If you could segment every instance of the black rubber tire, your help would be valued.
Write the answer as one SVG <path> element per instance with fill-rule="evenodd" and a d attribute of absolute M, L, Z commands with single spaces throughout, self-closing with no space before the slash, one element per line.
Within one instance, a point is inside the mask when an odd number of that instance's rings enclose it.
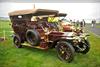
<path fill-rule="evenodd" d="M 39 33 L 35 30 L 28 30 L 26 33 L 26 38 L 29 44 L 33 45 L 31 46 L 36 46 L 40 44 L 40 38 Z"/>
<path fill-rule="evenodd" d="M 18 35 L 14 35 L 13 41 L 14 45 L 18 48 L 21 48 L 22 47 L 21 42 L 21 40 L 19 36 Z"/>
<path fill-rule="evenodd" d="M 90 49 L 90 44 L 88 40 L 85 40 L 84 43 L 80 44 L 81 45 L 82 45 L 84 50 L 83 51 L 81 51 L 76 48 L 76 52 L 84 54 L 88 53 Z M 81 48 L 81 47 L 80 46 L 80 48 Z M 86 49 L 84 49 L 84 48 L 85 48 Z"/>
<path fill-rule="evenodd" d="M 58 56 L 59 59 L 63 61 L 68 63 L 72 61 L 74 59 L 74 55 L 75 51 L 72 45 L 69 43 L 65 41 L 61 41 L 57 42 L 57 45 L 55 46 Z M 62 49 L 61 48 L 63 47 L 62 46 L 66 48 Z M 61 50 L 64 52 L 63 54 L 61 51 Z M 60 54 L 61 54 L 61 55 L 60 56 Z M 67 54 L 67 55 L 66 56 L 66 54 Z M 64 58 L 64 56 L 65 56 L 65 57 Z M 67 57 L 67 58 L 66 59 L 66 57 Z"/>

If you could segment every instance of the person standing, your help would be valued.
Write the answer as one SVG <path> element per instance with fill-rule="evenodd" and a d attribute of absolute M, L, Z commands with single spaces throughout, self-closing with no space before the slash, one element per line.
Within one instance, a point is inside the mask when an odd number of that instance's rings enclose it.
<path fill-rule="evenodd" d="M 96 20 L 94 19 L 90 22 L 92 23 L 91 26 L 94 27 L 94 25 L 96 22 Z"/>
<path fill-rule="evenodd" d="M 79 27 L 79 22 L 80 24 L 79 20 L 77 20 L 76 25 L 76 27 Z"/>
<path fill-rule="evenodd" d="M 82 21 L 83 23 L 84 28 L 86 24 L 84 19 Z"/>
<path fill-rule="evenodd" d="M 70 21 L 73 26 L 75 26 L 75 19 L 72 21 Z"/>
<path fill-rule="evenodd" d="M 83 21 L 80 22 L 80 27 L 83 27 Z"/>

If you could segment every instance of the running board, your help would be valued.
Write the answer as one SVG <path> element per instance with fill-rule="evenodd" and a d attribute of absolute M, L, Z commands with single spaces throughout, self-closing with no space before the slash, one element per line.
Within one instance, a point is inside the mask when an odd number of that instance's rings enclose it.
<path fill-rule="evenodd" d="M 48 49 L 48 47 L 42 48 L 44 47 L 36 46 L 31 46 L 31 45 L 27 43 L 23 43 L 22 45 L 31 47 L 44 50 Z"/>

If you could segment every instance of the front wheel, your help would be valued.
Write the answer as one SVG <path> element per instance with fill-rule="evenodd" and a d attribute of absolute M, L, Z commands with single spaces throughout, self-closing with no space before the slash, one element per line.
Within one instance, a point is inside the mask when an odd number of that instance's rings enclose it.
<path fill-rule="evenodd" d="M 84 40 L 84 42 L 82 42 L 78 45 L 76 47 L 76 52 L 84 54 L 88 53 L 88 52 L 90 49 L 90 45 L 88 41 L 89 40 Z"/>
<path fill-rule="evenodd" d="M 56 48 L 57 53 L 60 60 L 67 62 L 71 62 L 74 58 L 74 50 L 73 46 L 69 43 L 65 41 L 61 41 L 57 42 L 57 44 L 55 48 Z"/>

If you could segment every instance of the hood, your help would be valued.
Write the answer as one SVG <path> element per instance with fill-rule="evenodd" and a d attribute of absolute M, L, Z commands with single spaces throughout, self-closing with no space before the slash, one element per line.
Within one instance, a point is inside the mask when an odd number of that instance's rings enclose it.
<path fill-rule="evenodd" d="M 63 36 L 65 36 L 70 37 L 75 36 L 75 32 L 62 32 L 64 33 Z"/>
<path fill-rule="evenodd" d="M 62 32 L 54 31 L 56 32 L 51 32 L 50 35 L 56 36 L 60 36 L 61 37 L 62 36 L 67 37 L 71 37 L 75 35 L 75 32 Z"/>

